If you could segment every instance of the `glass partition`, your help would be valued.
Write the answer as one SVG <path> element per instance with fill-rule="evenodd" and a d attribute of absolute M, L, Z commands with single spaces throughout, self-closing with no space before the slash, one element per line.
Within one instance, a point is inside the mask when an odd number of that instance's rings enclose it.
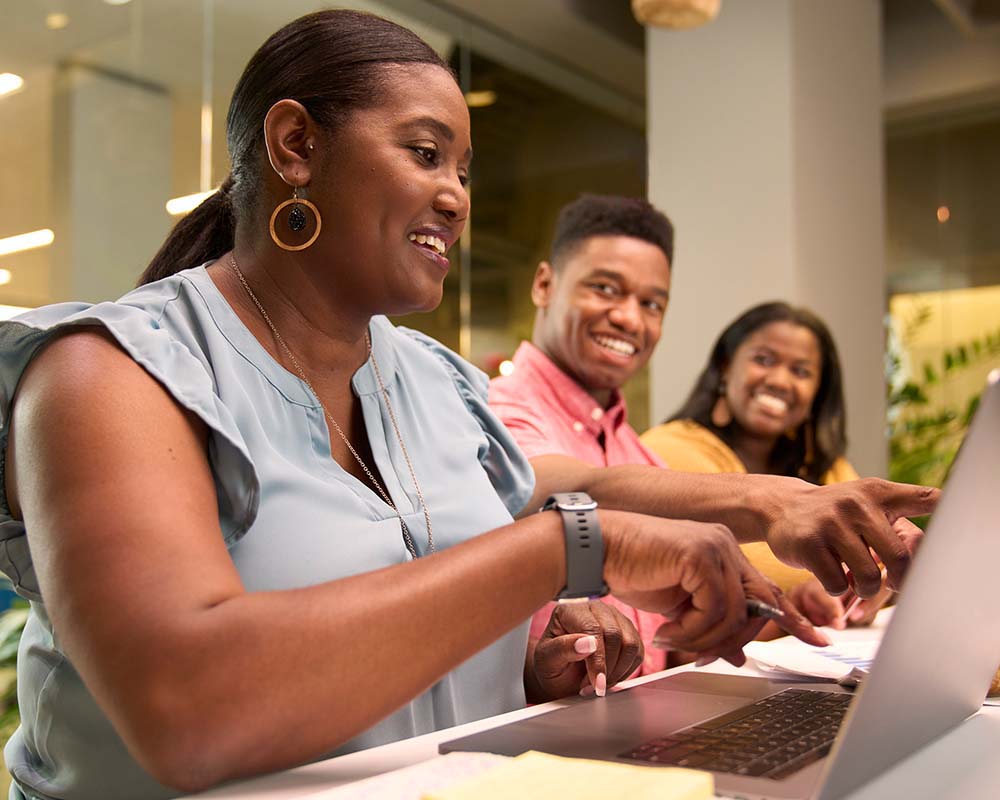
<path fill-rule="evenodd" d="M 171 0 L 67 0 L 58 4 L 18 3 L 5 5 L 0 34 L 0 74 L 0 111 L 0 315 L 59 300 L 101 301 L 127 292 L 180 215 L 228 174 L 224 129 L 228 98 L 250 54 L 272 31 L 299 15 L 328 6 L 318 0 Z M 593 97 L 614 109 L 607 89 L 575 73 L 569 93 L 564 66 L 561 81 L 547 79 L 545 58 L 531 59 L 530 71 L 515 58 L 488 57 L 469 45 L 469 20 L 438 13 L 432 26 L 413 2 L 338 2 L 392 18 L 419 33 L 452 64 L 469 101 L 473 124 L 473 213 L 467 237 L 455 251 L 442 305 L 433 313 L 406 318 L 404 323 L 426 331 L 491 373 L 531 331 L 530 282 L 537 262 L 545 256 L 557 208 L 583 191 L 645 195 L 645 142 L 635 113 L 603 111 Z M 628 390 L 637 427 L 645 425 L 648 402 L 643 375 Z"/>

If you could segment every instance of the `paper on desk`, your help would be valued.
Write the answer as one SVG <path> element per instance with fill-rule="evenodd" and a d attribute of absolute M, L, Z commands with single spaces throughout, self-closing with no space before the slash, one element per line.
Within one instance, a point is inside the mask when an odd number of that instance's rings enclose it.
<path fill-rule="evenodd" d="M 858 641 L 841 641 L 824 648 L 812 647 L 790 636 L 766 642 L 752 641 L 744 647 L 745 654 L 752 659 L 756 666 L 766 672 L 779 672 L 787 674 L 841 682 L 852 686 L 866 676 L 880 644 L 878 640 Z"/>
<path fill-rule="evenodd" d="M 714 782 L 711 774 L 692 770 L 642 766 L 562 757 L 530 751 L 476 777 L 442 790 L 425 794 L 423 800 L 539 800 L 551 800 L 555 797 L 569 797 L 575 800 L 703 800 L 714 797 Z"/>

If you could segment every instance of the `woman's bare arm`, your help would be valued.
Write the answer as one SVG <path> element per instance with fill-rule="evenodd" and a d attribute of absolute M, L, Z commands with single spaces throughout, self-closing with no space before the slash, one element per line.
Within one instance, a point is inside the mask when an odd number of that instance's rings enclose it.
<path fill-rule="evenodd" d="M 7 466 L 7 489 L 13 512 L 24 519 L 45 605 L 62 647 L 136 759 L 161 782 L 189 792 L 227 779 L 289 767 L 329 752 L 422 692 L 453 668 L 528 617 L 565 584 L 565 543 L 557 512 L 538 514 L 417 561 L 298 590 L 247 593 L 220 536 L 215 491 L 205 452 L 207 431 L 102 332 L 70 334 L 54 341 L 26 370 L 17 395 Z M 726 528 L 601 510 L 605 538 L 605 580 L 626 602 L 671 616 L 663 634 L 678 646 L 742 661 L 741 645 L 754 636 L 762 623 L 745 617 L 745 595 L 787 607 L 801 637 L 816 635 L 750 566 Z"/>
<path fill-rule="evenodd" d="M 32 554 L 50 618 L 65 651 L 137 759 L 160 780 L 190 791 L 237 775 L 287 767 L 327 752 L 415 697 L 452 668 L 525 619 L 558 591 L 564 580 L 562 524 L 554 515 L 542 515 L 416 562 L 306 589 L 247 594 L 220 536 L 214 487 L 205 454 L 206 432 L 202 424 L 175 404 L 162 387 L 101 333 L 68 335 L 54 342 L 29 366 L 17 394 L 8 464 L 11 506 L 27 521 Z"/>

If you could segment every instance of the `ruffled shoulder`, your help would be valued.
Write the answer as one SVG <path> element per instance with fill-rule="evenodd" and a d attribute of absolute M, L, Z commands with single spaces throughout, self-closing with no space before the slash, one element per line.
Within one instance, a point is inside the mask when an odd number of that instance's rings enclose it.
<path fill-rule="evenodd" d="M 423 333 L 403 327 L 396 327 L 397 331 L 429 352 L 443 367 L 468 410 L 476 420 L 485 435 L 488 446 L 480 454 L 480 460 L 492 483 L 512 516 L 520 512 L 533 494 L 535 480 L 532 467 L 511 434 L 488 405 L 489 380 L 486 374 L 451 350 Z"/>
<path fill-rule="evenodd" d="M 260 493 L 259 480 L 243 438 L 233 418 L 216 393 L 209 360 L 197 350 L 195 335 L 189 341 L 161 324 L 166 304 L 178 298 L 182 279 L 164 281 L 133 292 L 122 301 L 97 304 L 65 303 L 40 308 L 0 323 L 0 570 L 9 576 L 19 593 L 31 599 L 40 599 L 23 523 L 12 518 L 6 494 L 3 472 L 12 405 L 19 380 L 31 360 L 53 336 L 75 327 L 102 327 L 112 335 L 118 344 L 168 391 L 178 404 L 197 415 L 209 429 L 209 458 L 216 484 L 222 533 L 228 546 L 240 539 L 256 517 Z"/>

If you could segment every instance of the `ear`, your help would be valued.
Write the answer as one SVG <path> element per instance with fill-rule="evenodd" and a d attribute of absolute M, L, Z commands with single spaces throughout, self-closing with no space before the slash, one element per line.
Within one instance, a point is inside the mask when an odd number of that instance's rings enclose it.
<path fill-rule="evenodd" d="M 318 137 L 318 128 L 311 116 L 301 103 L 288 99 L 283 99 L 274 104 L 267 113 L 264 124 L 264 135 L 268 158 L 272 167 L 287 185 L 299 187 L 307 186 L 312 178 L 315 165 L 313 159 L 315 142 Z"/>
<path fill-rule="evenodd" d="M 551 264 L 547 261 L 541 261 L 538 266 L 532 282 L 531 297 L 534 304 L 537 309 L 542 309 L 547 307 L 550 299 L 555 279 L 555 271 Z"/>

